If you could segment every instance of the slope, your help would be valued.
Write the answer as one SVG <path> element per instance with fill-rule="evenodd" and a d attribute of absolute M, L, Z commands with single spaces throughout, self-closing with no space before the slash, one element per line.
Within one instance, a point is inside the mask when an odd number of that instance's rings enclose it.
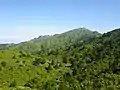
<path fill-rule="evenodd" d="M 75 39 L 74 42 L 69 43 L 62 46 L 62 48 L 57 48 L 43 49 L 34 54 L 29 52 L 25 52 L 24 53 L 22 49 L 16 49 L 4 50 L 0 51 L 0 60 L 1 66 L 0 64 L 1 69 L 0 73 L 1 77 L 0 81 L 1 89 L 4 90 L 9 90 L 14 88 L 20 90 L 20 89 L 27 90 L 119 90 L 120 88 L 120 59 L 119 55 L 120 51 L 120 36 L 119 38 L 120 33 L 120 29 L 117 29 L 110 32 L 104 34 L 98 37 L 94 37 L 85 39 L 80 37 L 80 38 Z M 73 32 L 74 30 L 67 33 L 60 34 L 61 38 L 62 38 L 69 35 L 65 35 L 72 32 Z M 55 42 L 53 37 L 49 40 L 53 40 Z"/>
<path fill-rule="evenodd" d="M 52 36 L 46 35 L 48 36 L 41 36 L 30 41 L 21 43 L 17 45 L 16 44 L 13 48 L 17 49 L 21 49 L 25 51 L 36 52 L 36 51 L 44 49 L 45 50 L 53 48 L 56 49 L 61 48 L 65 48 L 64 46 L 72 44 L 79 40 L 80 41 L 86 41 L 90 39 L 101 35 L 100 33 L 91 31 L 85 28 L 77 28 L 79 29 L 75 29 L 61 34 L 57 34 Z"/>
<path fill-rule="evenodd" d="M 62 90 L 72 89 L 74 87 L 67 86 L 66 88 L 65 84 L 68 85 L 70 85 L 70 83 L 68 83 L 66 75 L 70 73 L 72 74 L 74 69 L 72 69 L 72 63 L 75 61 L 70 61 L 68 60 L 72 60 L 74 53 L 76 53 L 75 49 L 78 48 L 73 46 L 77 41 L 80 41 L 80 43 L 84 43 L 90 40 L 95 37 L 101 35 L 98 33 L 83 29 L 80 28 L 80 29 L 73 30 L 59 35 L 55 35 L 50 37 L 50 38 L 45 39 L 42 41 L 37 40 L 28 42 L 24 42 L 16 45 L 15 44 L 9 47 L 9 49 L 0 50 L 0 76 L 1 74 L 0 83 L 0 88 L 3 90 L 17 89 L 20 90 L 20 89 L 27 90 L 44 90 L 42 89 L 49 90 L 53 90 L 57 89 Z M 28 51 L 33 51 L 36 50 L 37 53 L 32 53 Z M 40 50 L 39 51 L 38 47 L 42 47 L 40 46 L 43 45 L 42 49 Z M 51 42 L 49 46 L 44 43 L 46 43 Z M 71 83 L 71 85 L 74 84 L 76 83 Z M 34 49 L 30 47 L 34 47 L 35 49 Z M 50 49 L 45 49 L 46 47 Z M 23 52 L 25 51 L 25 48 L 27 52 Z M 35 46 L 38 45 L 37 47 Z"/>

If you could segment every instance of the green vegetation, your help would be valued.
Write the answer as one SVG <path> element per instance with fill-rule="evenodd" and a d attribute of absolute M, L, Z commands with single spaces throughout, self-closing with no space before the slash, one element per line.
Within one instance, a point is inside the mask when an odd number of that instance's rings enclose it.
<path fill-rule="evenodd" d="M 120 33 L 120 29 L 117 29 L 102 35 L 97 32 L 94 32 L 84 28 L 81 28 L 73 30 L 64 33 L 51 36 L 41 36 L 30 41 L 17 44 L 7 45 L 7 47 L 4 46 L 4 49 L 0 49 L 0 90 L 119 90 L 120 88 Z"/>

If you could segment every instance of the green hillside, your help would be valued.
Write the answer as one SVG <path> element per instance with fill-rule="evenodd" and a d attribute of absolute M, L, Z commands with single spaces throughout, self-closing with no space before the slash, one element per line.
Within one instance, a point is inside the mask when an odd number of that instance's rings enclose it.
<path fill-rule="evenodd" d="M 102 35 L 95 31 L 91 31 L 87 29 L 83 28 L 79 28 L 79 29 L 72 30 L 64 33 L 51 36 L 43 36 L 39 37 L 27 42 L 25 42 L 18 44 L 12 45 L 7 48 L 0 50 L 0 89 L 3 90 L 119 90 L 120 88 L 120 36 L 119 38 L 120 33 L 120 29 L 116 29 L 110 32 L 106 33 Z"/>
<path fill-rule="evenodd" d="M 101 35 L 101 34 L 95 31 L 96 32 L 93 32 L 85 28 L 80 28 L 72 30 L 71 30 L 67 32 L 61 34 L 57 34 L 52 36 L 47 35 L 43 36 L 38 36 L 40 37 L 30 40 L 31 41 L 21 43 L 17 45 L 14 45 L 13 49 L 21 49 L 25 51 L 35 52 L 39 50 L 42 50 L 43 48 L 46 49 L 53 49 L 66 48 L 64 47 L 68 45 L 72 44 L 71 45 L 77 41 L 78 41 L 78 40 L 82 42 L 82 41 L 86 41 L 90 39 Z"/>

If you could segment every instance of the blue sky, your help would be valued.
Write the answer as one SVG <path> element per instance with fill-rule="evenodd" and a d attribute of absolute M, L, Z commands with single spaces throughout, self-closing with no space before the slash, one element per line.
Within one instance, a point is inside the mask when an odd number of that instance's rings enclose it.
<path fill-rule="evenodd" d="M 0 0 L 0 43 L 15 43 L 31 39 L 32 38 L 37 37 L 40 35 L 50 34 L 61 33 L 72 29 L 81 27 L 85 27 L 89 29 L 96 30 L 103 33 L 115 28 L 119 28 L 120 26 L 120 0 Z"/>

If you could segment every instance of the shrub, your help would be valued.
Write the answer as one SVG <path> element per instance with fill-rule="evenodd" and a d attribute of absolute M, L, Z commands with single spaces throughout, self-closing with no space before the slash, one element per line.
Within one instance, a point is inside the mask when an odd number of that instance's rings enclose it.
<path fill-rule="evenodd" d="M 4 61 L 3 62 L 2 60 L 1 65 L 5 67 L 7 63 Z"/>

